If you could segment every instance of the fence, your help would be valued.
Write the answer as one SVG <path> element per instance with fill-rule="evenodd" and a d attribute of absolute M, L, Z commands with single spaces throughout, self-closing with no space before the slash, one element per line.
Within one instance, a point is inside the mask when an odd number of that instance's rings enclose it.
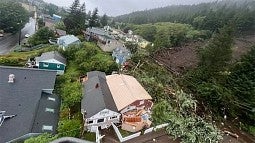
<path fill-rule="evenodd" d="M 141 132 L 136 133 L 128 136 L 126 137 L 122 137 L 122 136 L 118 128 L 112 123 L 112 125 L 116 134 L 117 134 L 119 141 L 122 142 L 132 139 L 141 135 Z M 144 134 L 151 133 L 149 132 L 158 131 L 156 130 L 160 129 L 164 128 L 170 124 L 166 123 L 165 124 L 157 125 L 159 126 L 149 128 L 144 131 Z"/>
<path fill-rule="evenodd" d="M 15 46 L 13 50 L 15 52 L 25 52 L 34 50 L 43 48 L 48 45 L 46 44 L 39 44 L 41 45 L 37 45 L 32 47 L 26 47 L 19 45 Z"/>
<path fill-rule="evenodd" d="M 113 129 L 114 127 L 115 132 L 117 135 L 120 142 L 122 142 L 132 139 L 141 135 L 141 132 L 136 133 L 128 136 L 126 137 L 122 137 L 122 136 L 118 128 L 112 123 Z"/>

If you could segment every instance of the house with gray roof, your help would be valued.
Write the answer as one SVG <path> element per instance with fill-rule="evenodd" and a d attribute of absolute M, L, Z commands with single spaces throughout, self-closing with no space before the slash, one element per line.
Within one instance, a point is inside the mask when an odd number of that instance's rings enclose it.
<path fill-rule="evenodd" d="M 63 51 L 64 50 L 67 48 L 69 47 L 67 46 L 79 44 L 82 42 L 78 39 L 80 38 L 78 38 L 73 35 L 66 35 L 64 36 L 60 36 L 62 37 L 58 38 L 57 43 L 62 49 L 63 47 Z"/>
<path fill-rule="evenodd" d="M 87 41 L 96 41 L 98 46 L 104 51 L 107 52 L 111 52 L 116 48 L 124 45 L 113 37 L 115 36 L 110 35 L 108 32 L 103 29 L 94 27 L 90 27 L 92 28 L 87 28 L 85 32 L 85 37 Z"/>
<path fill-rule="evenodd" d="M 112 55 L 113 59 L 115 60 L 117 64 L 123 65 L 127 60 L 131 59 L 131 53 L 127 48 L 122 46 L 123 47 L 118 47 L 113 50 Z"/>
<path fill-rule="evenodd" d="M 58 96 L 52 94 L 54 87 L 56 76 L 56 71 L 50 71 L 37 69 L 27 68 L 10 67 L 0 66 L 0 122 L 0 143 L 13 142 L 17 142 L 22 141 L 32 136 L 35 136 L 45 132 L 56 133 L 58 122 L 60 104 L 60 100 Z"/>
<path fill-rule="evenodd" d="M 120 118 L 120 114 L 119 114 L 116 106 L 108 86 L 106 81 L 106 77 L 105 73 L 97 71 L 87 72 L 87 81 L 85 81 L 84 85 L 83 98 L 81 104 L 81 113 L 83 114 L 84 124 L 84 128 L 92 132 L 96 131 L 98 128 L 103 129 L 110 127 L 112 122 L 115 123 L 119 123 Z"/>
<path fill-rule="evenodd" d="M 66 60 L 59 52 L 55 51 L 50 51 L 52 52 L 47 52 L 42 54 L 40 57 L 36 57 L 35 60 L 36 66 L 40 69 L 52 70 L 57 71 L 57 75 L 61 75 L 64 74 L 65 69 L 66 65 Z"/>
<path fill-rule="evenodd" d="M 65 36 L 66 35 L 66 31 L 59 29 L 57 29 L 56 28 L 55 33 L 57 37 L 61 36 Z"/>

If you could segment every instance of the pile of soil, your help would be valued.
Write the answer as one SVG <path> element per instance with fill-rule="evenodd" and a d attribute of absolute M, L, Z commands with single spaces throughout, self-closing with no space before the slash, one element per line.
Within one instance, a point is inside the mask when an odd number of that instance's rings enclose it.
<path fill-rule="evenodd" d="M 197 54 L 198 48 L 202 46 L 204 44 L 200 42 L 195 42 L 193 43 L 189 43 L 180 47 L 167 48 L 161 49 L 158 51 L 154 53 L 153 58 L 159 63 L 163 65 L 169 70 L 174 73 L 179 74 L 186 70 L 196 67 L 198 63 L 198 59 Z"/>
<path fill-rule="evenodd" d="M 205 42 L 191 42 L 193 43 L 188 43 L 180 47 L 164 48 L 163 48 L 159 50 L 153 54 L 152 58 L 161 65 L 165 67 L 170 71 L 178 75 L 189 69 L 195 68 L 198 64 L 199 61 L 198 56 L 198 49 L 202 47 L 207 43 Z M 242 37 L 236 38 L 234 41 L 232 60 L 232 63 L 241 59 L 241 57 L 249 52 L 251 48 L 250 47 L 254 45 L 255 45 L 255 34 L 253 35 L 249 35 Z"/>

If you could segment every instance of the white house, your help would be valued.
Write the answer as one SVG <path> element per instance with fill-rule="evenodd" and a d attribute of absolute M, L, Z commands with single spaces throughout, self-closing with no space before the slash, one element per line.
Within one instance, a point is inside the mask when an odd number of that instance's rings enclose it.
<path fill-rule="evenodd" d="M 89 131 L 92 132 L 96 131 L 99 127 L 99 129 L 104 129 L 110 127 L 112 122 L 115 123 L 119 123 L 121 114 L 119 113 L 112 97 L 106 81 L 106 77 L 105 73 L 96 71 L 91 72 L 87 73 L 87 81 L 85 81 L 84 86 L 84 94 L 81 105 L 81 113 L 83 114 L 84 124 L 84 128 Z"/>

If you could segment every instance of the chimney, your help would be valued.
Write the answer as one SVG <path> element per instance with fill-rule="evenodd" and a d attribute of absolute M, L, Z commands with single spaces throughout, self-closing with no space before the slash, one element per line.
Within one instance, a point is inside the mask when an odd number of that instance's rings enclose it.
<path fill-rule="evenodd" d="M 98 82 L 95 87 L 96 88 L 100 87 L 99 86 Z"/>
<path fill-rule="evenodd" d="M 15 77 L 15 75 L 14 74 L 10 74 L 9 77 L 8 83 L 14 83 Z"/>

